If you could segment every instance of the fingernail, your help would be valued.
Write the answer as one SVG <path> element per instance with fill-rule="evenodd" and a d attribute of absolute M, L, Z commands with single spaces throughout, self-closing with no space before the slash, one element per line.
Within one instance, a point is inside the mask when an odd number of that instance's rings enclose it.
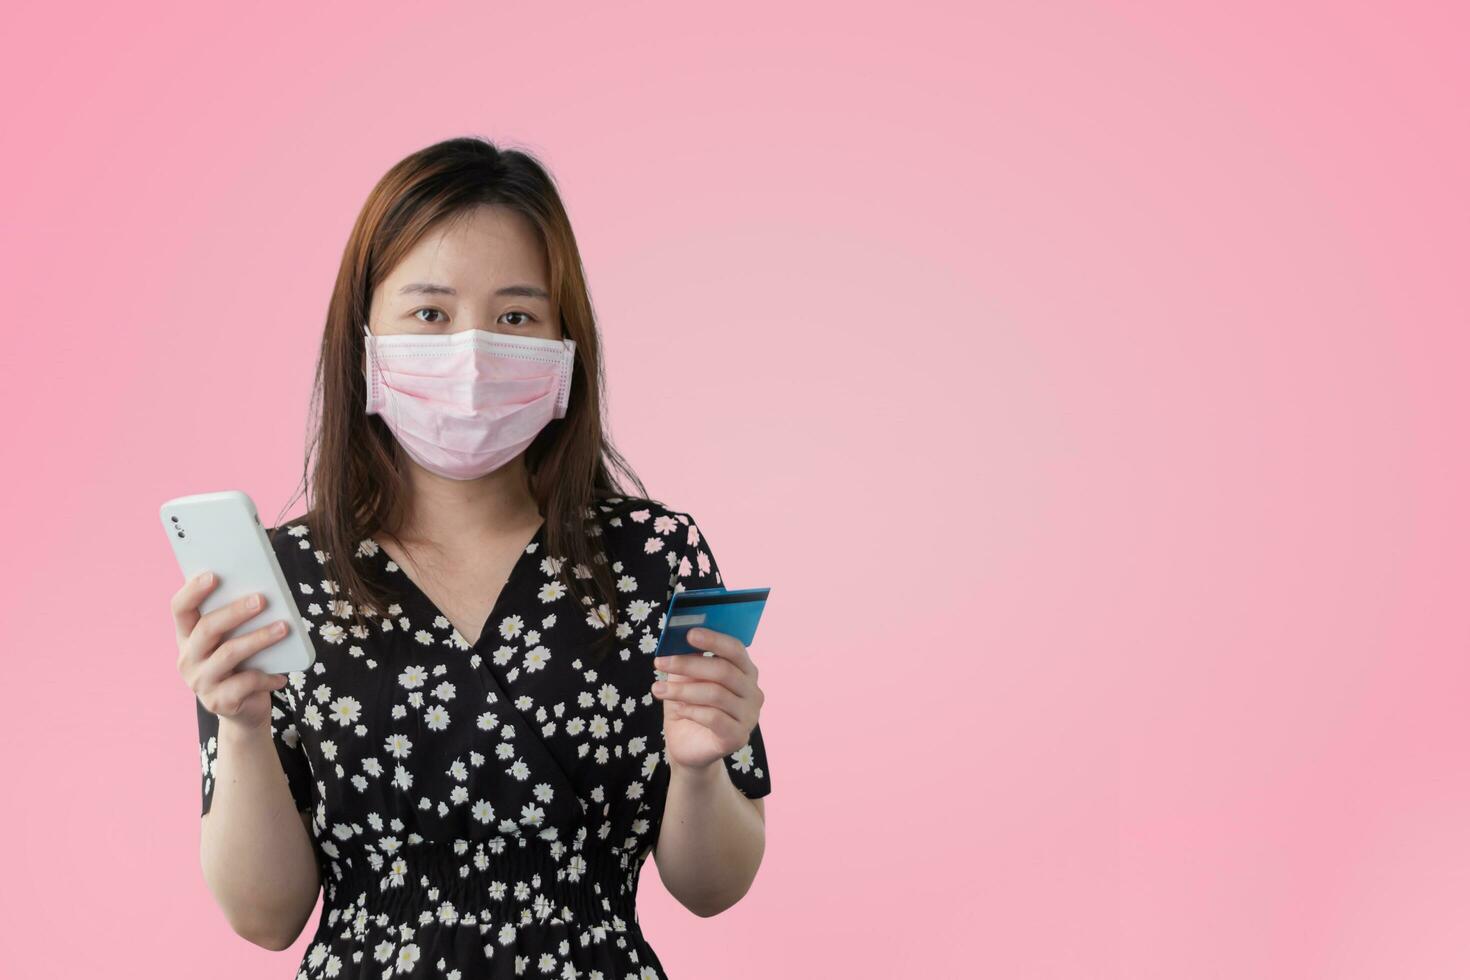
<path fill-rule="evenodd" d="M 200 574 L 198 580 L 201 585 L 208 585 L 212 580 L 212 573 L 207 571 Z"/>
<path fill-rule="evenodd" d="M 252 595 L 249 600 L 248 607 L 253 610 L 261 608 L 262 598 L 258 595 Z"/>
<path fill-rule="evenodd" d="M 659 681 L 653 684 L 652 689 L 653 693 L 662 693 L 666 690 L 666 686 L 665 682 Z"/>
<path fill-rule="evenodd" d="M 668 666 L 668 657 L 661 656 L 654 659 L 655 666 L 662 668 Z"/>
<path fill-rule="evenodd" d="M 703 642 L 705 639 L 705 635 L 703 630 L 696 628 L 689 631 L 687 635 L 690 642 Z"/>

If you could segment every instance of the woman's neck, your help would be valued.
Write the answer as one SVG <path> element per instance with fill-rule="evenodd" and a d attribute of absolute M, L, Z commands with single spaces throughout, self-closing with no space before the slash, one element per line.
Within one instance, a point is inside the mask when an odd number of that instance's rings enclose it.
<path fill-rule="evenodd" d="M 410 495 L 405 507 L 407 514 L 393 534 L 408 543 L 428 543 L 452 550 L 460 546 L 517 536 L 538 525 L 541 519 L 537 503 L 530 491 L 522 456 L 479 479 L 463 481 L 441 477 L 409 461 Z"/>

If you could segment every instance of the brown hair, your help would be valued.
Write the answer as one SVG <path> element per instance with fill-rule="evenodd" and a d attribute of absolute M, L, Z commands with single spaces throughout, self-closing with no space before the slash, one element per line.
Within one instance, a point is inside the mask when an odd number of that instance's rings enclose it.
<path fill-rule="evenodd" d="M 559 577 L 574 599 L 591 608 L 606 602 L 610 618 L 589 658 L 596 664 L 606 653 L 622 618 L 606 555 L 594 549 L 587 521 L 597 519 L 596 504 L 608 497 L 631 497 L 614 477 L 613 466 L 631 481 L 641 499 L 649 499 L 641 482 L 611 443 L 602 421 L 603 366 L 597 328 L 578 249 L 564 206 L 546 169 L 525 150 L 500 147 L 479 136 L 441 140 L 408 156 L 389 169 L 367 197 L 348 239 L 328 307 L 312 395 L 313 409 L 300 488 L 282 512 L 305 492 L 310 497 L 305 522 L 314 545 L 326 553 L 327 576 L 337 582 L 340 599 L 351 599 L 353 623 L 365 627 L 364 606 L 375 615 L 403 596 L 352 560 L 363 541 L 376 531 L 396 528 L 409 492 L 403 452 L 382 419 L 365 413 L 364 338 L 360 325 L 367 321 L 372 291 L 414 244 L 435 224 L 481 204 L 501 205 L 523 214 L 538 231 L 548 257 L 549 289 L 559 310 L 562 329 L 576 344 L 575 368 L 566 416 L 549 422 L 525 452 L 530 488 L 545 521 L 546 553 L 563 558 Z M 575 571 L 590 572 L 590 590 Z"/>

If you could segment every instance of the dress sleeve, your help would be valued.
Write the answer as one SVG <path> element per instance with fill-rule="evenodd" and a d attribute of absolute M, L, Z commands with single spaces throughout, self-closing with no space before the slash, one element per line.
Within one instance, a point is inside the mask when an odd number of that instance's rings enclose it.
<path fill-rule="evenodd" d="M 695 521 L 686 514 L 679 516 L 680 527 L 675 530 L 678 560 L 674 566 L 670 594 L 688 589 L 721 588 L 725 586 L 708 541 Z M 751 731 L 747 744 L 725 757 L 726 768 L 732 781 L 748 799 L 763 797 L 770 793 L 771 785 L 762 731 L 758 721 Z"/>
<path fill-rule="evenodd" d="M 284 689 L 271 692 L 271 725 L 272 739 L 297 810 L 310 810 L 314 805 L 314 787 L 310 765 L 305 750 L 301 745 L 294 707 L 293 684 L 288 684 Z M 215 787 L 218 756 L 219 718 L 207 709 L 195 695 L 201 767 L 201 815 L 209 812 Z M 294 573 L 293 568 L 283 562 L 283 569 L 289 581 Z M 268 536 L 274 540 L 275 529 L 269 529 Z"/>
<path fill-rule="evenodd" d="M 314 806 L 312 776 L 308 760 L 299 740 L 299 734 L 284 696 L 289 688 L 272 692 L 271 726 L 272 739 L 297 810 L 309 810 Z M 218 756 L 218 717 L 206 709 L 196 695 L 196 703 L 202 775 L 201 794 L 201 815 L 209 812 L 214 791 Z"/>

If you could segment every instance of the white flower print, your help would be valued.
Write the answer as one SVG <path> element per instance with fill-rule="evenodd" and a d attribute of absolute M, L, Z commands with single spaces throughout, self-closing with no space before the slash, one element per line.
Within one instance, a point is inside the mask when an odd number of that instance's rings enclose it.
<path fill-rule="evenodd" d="M 448 711 L 443 705 L 435 704 L 425 712 L 424 721 L 428 728 L 435 731 L 442 731 L 448 726 L 450 718 Z"/>
<path fill-rule="evenodd" d="M 420 666 L 409 666 L 399 675 L 398 680 L 403 687 L 410 689 L 422 686 L 428 675 L 424 667 Z"/>
<path fill-rule="evenodd" d="M 407 758 L 412 748 L 412 743 L 406 735 L 394 733 L 385 740 L 385 750 L 391 755 L 398 759 Z"/>
<path fill-rule="evenodd" d="M 397 971 L 401 973 L 409 973 L 420 958 L 420 950 L 416 944 L 408 943 L 399 950 L 397 961 Z"/>
<path fill-rule="evenodd" d="M 523 628 L 524 622 L 519 615 L 511 615 L 502 619 L 499 625 L 498 630 L 502 638 L 509 640 L 516 638 L 520 633 Z"/>
<path fill-rule="evenodd" d="M 306 957 L 306 961 L 313 970 L 319 969 L 326 960 L 330 952 L 328 947 L 322 943 L 316 943 L 311 946 Z"/>
<path fill-rule="evenodd" d="M 349 696 L 343 696 L 333 701 L 330 707 L 333 716 L 343 727 L 355 723 L 361 715 L 361 705 L 356 699 Z"/>
<path fill-rule="evenodd" d="M 754 764 L 753 753 L 751 747 L 748 743 L 727 758 L 727 765 L 733 766 L 737 772 L 749 772 Z"/>
<path fill-rule="evenodd" d="M 523 663 L 523 668 L 529 672 L 537 671 L 544 668 L 551 658 L 550 650 L 544 646 L 538 646 L 526 653 Z"/>

